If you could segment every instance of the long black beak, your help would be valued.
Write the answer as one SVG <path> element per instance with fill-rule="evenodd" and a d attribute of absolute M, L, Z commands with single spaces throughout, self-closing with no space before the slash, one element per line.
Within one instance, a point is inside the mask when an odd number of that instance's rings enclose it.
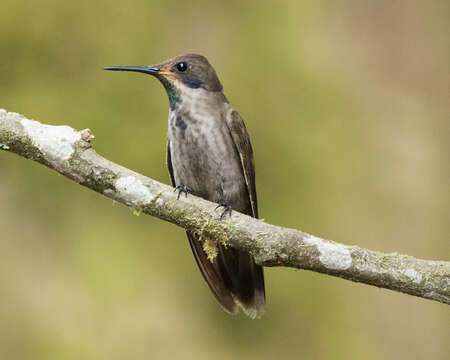
<path fill-rule="evenodd" d="M 128 71 L 139 72 L 153 75 L 158 74 L 160 70 L 159 67 L 153 66 L 119 66 L 115 67 L 107 67 L 103 68 L 106 70 L 121 71 Z"/>

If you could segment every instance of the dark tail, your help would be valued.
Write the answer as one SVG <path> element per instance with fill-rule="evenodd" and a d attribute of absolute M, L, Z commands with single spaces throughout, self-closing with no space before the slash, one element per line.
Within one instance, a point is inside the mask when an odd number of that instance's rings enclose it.
<path fill-rule="evenodd" d="M 245 252 L 220 246 L 218 256 L 211 263 L 203 249 L 203 242 L 199 240 L 198 236 L 190 232 L 186 232 L 193 253 L 200 270 L 209 287 L 224 310 L 235 315 L 238 311 L 238 304 L 249 317 L 254 318 L 259 317 L 264 312 L 265 302 L 265 294 L 263 270 L 261 266 L 255 264 L 253 258 Z"/>

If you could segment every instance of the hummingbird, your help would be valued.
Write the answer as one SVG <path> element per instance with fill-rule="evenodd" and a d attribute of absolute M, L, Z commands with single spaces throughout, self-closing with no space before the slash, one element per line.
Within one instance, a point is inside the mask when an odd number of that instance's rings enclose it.
<path fill-rule="evenodd" d="M 221 218 L 234 210 L 257 218 L 258 214 L 253 151 L 245 124 L 238 112 L 232 108 L 224 94 L 222 85 L 214 69 L 204 56 L 196 54 L 183 54 L 156 65 L 146 66 L 124 66 L 106 67 L 107 70 L 140 72 L 154 76 L 162 83 L 168 95 L 169 107 L 166 160 L 172 186 L 178 191 L 178 197 L 183 193 L 190 193 L 216 203 L 223 208 Z M 204 240 L 192 232 L 186 231 L 188 240 L 199 269 L 216 299 L 225 311 L 232 314 L 238 313 L 239 309 L 252 318 L 258 317 L 264 312 L 265 302 L 265 290 L 263 270 L 247 252 L 218 244 L 218 256 L 211 262 L 203 248 Z"/>

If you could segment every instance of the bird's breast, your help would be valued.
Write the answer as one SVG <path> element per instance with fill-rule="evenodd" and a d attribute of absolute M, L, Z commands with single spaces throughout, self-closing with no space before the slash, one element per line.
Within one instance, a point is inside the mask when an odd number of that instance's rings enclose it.
<path fill-rule="evenodd" d="M 170 146 L 173 171 L 176 184 L 189 186 L 195 194 L 209 200 L 217 202 L 226 202 L 236 207 L 239 197 L 245 196 L 245 182 L 239 158 L 225 120 L 221 112 L 215 113 L 201 107 L 197 107 L 188 111 L 174 110 L 169 113 L 168 136 Z"/>

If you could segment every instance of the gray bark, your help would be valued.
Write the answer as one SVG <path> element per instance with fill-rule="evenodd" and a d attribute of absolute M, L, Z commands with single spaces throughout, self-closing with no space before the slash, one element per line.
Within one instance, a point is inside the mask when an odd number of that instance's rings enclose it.
<path fill-rule="evenodd" d="M 252 255 L 257 263 L 266 266 L 280 266 L 305 269 L 433 300 L 450 304 L 450 262 L 444 261 L 421 260 L 410 256 L 393 253 L 383 253 L 354 246 L 350 246 L 319 238 L 298 230 L 290 229 L 268 224 L 260 220 L 233 211 L 231 218 L 219 219 L 220 213 L 215 210 L 216 204 L 191 195 L 178 199 L 172 188 L 114 163 L 97 154 L 91 146 L 91 141 L 94 137 L 88 128 L 79 132 L 67 126 L 53 126 L 26 119 L 21 115 L 0 110 L 0 150 L 7 151 L 43 164 L 78 183 L 128 206 L 148 214 L 170 222 L 201 235 L 202 239 L 207 239 L 205 250 L 213 260 L 217 242 L 248 251 Z"/>

